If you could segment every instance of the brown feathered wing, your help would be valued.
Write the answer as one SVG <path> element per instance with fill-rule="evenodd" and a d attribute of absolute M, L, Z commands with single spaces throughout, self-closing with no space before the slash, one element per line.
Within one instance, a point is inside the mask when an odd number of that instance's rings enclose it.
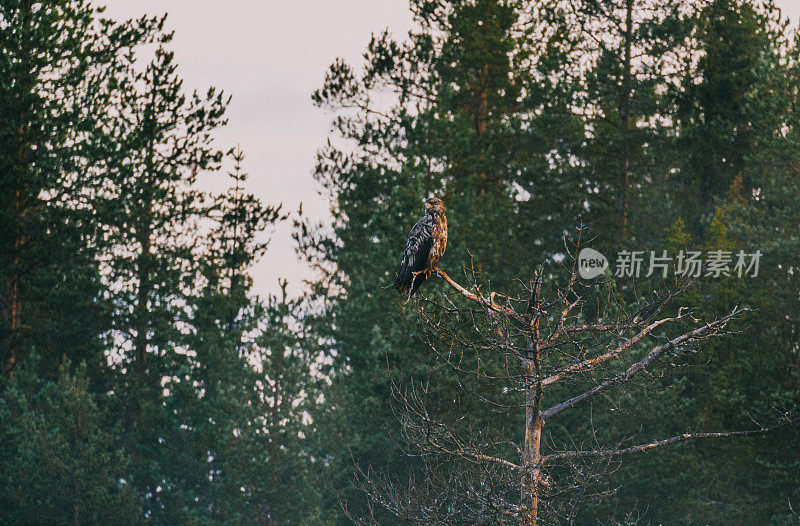
<path fill-rule="evenodd" d="M 434 219 L 431 215 L 427 214 L 418 221 L 411 230 L 393 288 L 402 293 L 408 293 L 410 297 L 415 293 L 426 279 L 425 273 L 421 272 L 429 268 L 429 257 L 433 245 Z"/>

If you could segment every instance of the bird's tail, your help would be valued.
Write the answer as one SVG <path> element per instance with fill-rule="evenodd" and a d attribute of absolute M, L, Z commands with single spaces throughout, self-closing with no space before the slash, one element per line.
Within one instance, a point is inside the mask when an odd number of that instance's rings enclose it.
<path fill-rule="evenodd" d="M 393 288 L 399 292 L 403 292 L 406 287 L 404 285 L 404 281 L 399 274 L 398 275 L 393 283 L 389 285 L 380 288 L 384 290 Z"/>
<path fill-rule="evenodd" d="M 410 271 L 407 269 L 401 268 L 398 272 L 394 283 L 383 288 L 387 289 L 389 288 L 393 288 L 400 293 L 404 293 L 408 291 L 410 287 Z"/>
<path fill-rule="evenodd" d="M 410 288 L 408 283 L 402 280 L 397 280 L 391 285 L 384 288 L 392 288 L 396 290 L 397 292 L 402 293 L 406 293 L 409 289 Z"/>

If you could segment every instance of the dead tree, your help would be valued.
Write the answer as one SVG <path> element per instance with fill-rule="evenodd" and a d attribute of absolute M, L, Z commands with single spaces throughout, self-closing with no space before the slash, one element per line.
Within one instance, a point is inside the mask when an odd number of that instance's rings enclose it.
<path fill-rule="evenodd" d="M 607 468 L 622 457 L 682 442 L 767 433 L 768 427 L 754 423 L 752 429 L 732 431 L 703 430 L 637 443 L 627 440 L 605 445 L 594 439 L 556 444 L 543 432 L 562 415 L 625 388 L 652 374 L 650 370 L 670 370 L 669 362 L 697 349 L 700 341 L 725 334 L 727 324 L 750 309 L 737 307 L 722 317 L 704 322 L 693 317 L 692 311 L 676 302 L 686 284 L 660 294 L 631 311 L 611 300 L 602 306 L 596 301 L 598 285 L 580 280 L 575 265 L 566 270 L 561 286 L 555 286 L 555 276 L 545 276 L 541 266 L 528 283 L 521 283 L 515 296 L 482 290 L 473 274 L 465 273 L 472 283 L 467 289 L 439 269 L 436 274 L 457 294 L 445 294 L 442 301 L 423 300 L 419 306 L 420 320 L 426 331 L 426 343 L 459 375 L 479 380 L 468 396 L 513 418 L 521 428 L 494 434 L 452 423 L 459 420 L 458 409 L 429 408 L 429 388 L 423 380 L 408 386 L 394 386 L 399 418 L 406 438 L 424 461 L 423 475 L 399 485 L 372 473 L 362 473 L 363 488 L 377 505 L 415 523 L 503 523 L 529 526 L 560 521 L 569 522 L 575 505 L 555 507 L 547 499 L 570 491 L 579 499 L 598 469 Z M 574 480 L 551 478 L 554 472 L 569 472 Z M 509 434 L 519 437 L 517 441 L 508 441 Z"/>

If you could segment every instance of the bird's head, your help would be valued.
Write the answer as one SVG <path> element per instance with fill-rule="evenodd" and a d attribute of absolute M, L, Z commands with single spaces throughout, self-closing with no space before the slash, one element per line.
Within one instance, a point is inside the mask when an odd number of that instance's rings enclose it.
<path fill-rule="evenodd" d="M 443 214 L 445 210 L 444 204 L 442 200 L 436 197 L 429 197 L 425 202 L 424 207 L 426 213 L 436 213 Z"/>

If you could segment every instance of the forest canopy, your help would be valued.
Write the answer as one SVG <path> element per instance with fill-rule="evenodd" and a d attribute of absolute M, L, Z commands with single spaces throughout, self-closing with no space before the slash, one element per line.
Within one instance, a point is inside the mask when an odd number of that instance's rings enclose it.
<path fill-rule="evenodd" d="M 800 254 L 800 37 L 772 0 L 410 0 L 414 28 L 407 34 L 373 33 L 358 64 L 335 60 L 309 102 L 334 113 L 330 141 L 320 145 L 314 175 L 330 206 L 330 220 L 319 223 L 249 191 L 246 152 L 217 140 L 231 96 L 214 87 L 192 92 L 183 85 L 165 15 L 117 22 L 89 0 L 0 0 L 0 488 L 0 521 L 4 524 L 453 524 L 794 524 L 800 516 L 800 432 L 795 424 L 800 400 L 800 288 L 797 259 Z M 446 252 L 413 300 L 390 290 L 405 240 L 432 195 L 446 205 L 449 234 Z M 267 252 L 274 227 L 291 224 L 298 257 L 315 272 L 301 295 L 258 295 L 253 289 L 253 265 Z M 532 399 L 549 425 L 537 427 L 537 458 L 528 447 Z M 608 270 L 591 276 L 578 271 L 583 247 Z M 226 181 L 222 191 L 205 190 L 201 176 Z M 529 521 L 534 479 L 539 515 Z"/>

